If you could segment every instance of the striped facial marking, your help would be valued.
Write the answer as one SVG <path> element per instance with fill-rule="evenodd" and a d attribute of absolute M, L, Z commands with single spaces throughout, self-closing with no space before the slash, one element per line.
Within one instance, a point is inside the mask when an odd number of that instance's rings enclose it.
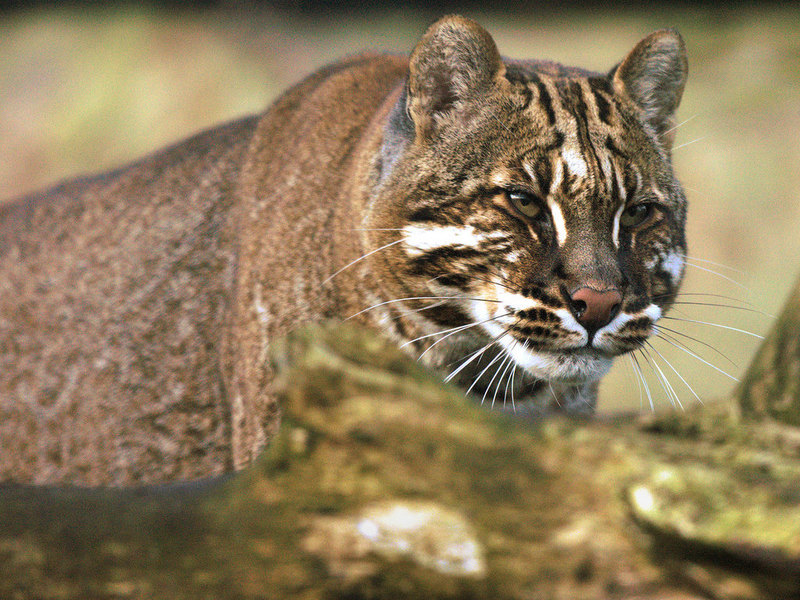
<path fill-rule="evenodd" d="M 670 251 L 666 256 L 661 263 L 661 267 L 670 277 L 673 285 L 677 285 L 680 281 L 683 275 L 685 264 L 684 256 L 675 251 Z"/>
<path fill-rule="evenodd" d="M 581 178 L 586 177 L 588 173 L 588 168 L 586 162 L 579 152 L 574 148 L 564 148 L 561 153 L 561 158 L 571 174 Z"/>
<path fill-rule="evenodd" d="M 559 246 L 563 246 L 566 241 L 567 235 L 567 229 L 565 217 L 558 203 L 550 196 L 547 198 L 547 205 L 550 211 L 553 224 L 556 234 L 556 241 Z"/>
<path fill-rule="evenodd" d="M 608 78 L 576 70 L 562 71 L 548 64 L 507 64 L 508 98 L 487 97 L 457 124 L 442 120 L 442 135 L 436 134 L 414 146 L 414 157 L 424 157 L 421 168 L 408 169 L 407 176 L 419 178 L 414 189 L 406 181 L 398 190 L 397 212 L 407 219 L 375 225 L 399 231 L 404 265 L 386 264 L 386 273 L 399 273 L 397 297 L 408 296 L 416 302 L 402 320 L 410 333 L 422 334 L 418 347 L 447 366 L 469 351 L 506 358 L 538 379 L 571 383 L 593 381 L 605 374 L 615 356 L 638 349 L 655 333 L 658 320 L 672 301 L 683 276 L 685 197 L 672 171 L 669 158 L 651 129 L 641 126 L 639 112 Z M 619 297 L 607 312 L 597 297 Z"/>
<path fill-rule="evenodd" d="M 593 347 L 609 354 L 616 355 L 641 346 L 644 341 L 653 334 L 655 325 L 662 315 L 662 310 L 658 305 L 651 303 L 640 311 L 630 313 L 622 312 L 607 325 L 599 330 L 594 336 Z"/>
<path fill-rule="evenodd" d="M 425 224 L 427 225 L 407 225 L 403 230 L 403 238 L 409 256 L 417 256 L 432 250 L 448 247 L 478 248 L 487 239 L 504 235 L 502 232 L 480 232 L 468 225 L 464 226 Z"/>
<path fill-rule="evenodd" d="M 568 352 L 572 349 L 583 349 L 588 341 L 586 332 L 566 309 L 549 310 L 541 303 L 523 296 L 505 293 L 499 290 L 497 295 L 503 302 L 495 311 L 503 317 L 492 319 L 490 310 L 485 303 L 474 303 L 472 312 L 475 319 L 480 322 L 487 332 L 519 366 L 535 377 L 567 383 L 579 383 L 598 380 L 609 371 L 612 358 L 590 351 Z M 532 314 L 547 320 L 547 325 L 530 326 L 531 333 L 522 335 L 512 335 L 516 331 L 525 328 L 525 314 Z"/>

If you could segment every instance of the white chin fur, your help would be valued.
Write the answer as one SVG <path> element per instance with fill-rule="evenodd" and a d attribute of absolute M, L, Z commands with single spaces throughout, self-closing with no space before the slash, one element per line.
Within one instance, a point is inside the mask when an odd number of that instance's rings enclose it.
<path fill-rule="evenodd" d="M 504 338 L 499 341 L 516 363 L 535 377 L 545 380 L 552 380 L 567 383 L 582 383 L 599 380 L 608 372 L 612 364 L 612 359 L 589 351 L 570 352 L 566 353 L 552 352 L 532 351 L 522 347 L 517 341 Z"/>

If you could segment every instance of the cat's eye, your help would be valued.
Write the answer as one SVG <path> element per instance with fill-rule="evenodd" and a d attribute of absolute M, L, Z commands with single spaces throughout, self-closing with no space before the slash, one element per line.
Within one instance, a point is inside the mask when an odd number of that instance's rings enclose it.
<path fill-rule="evenodd" d="M 528 218 L 536 218 L 541 212 L 541 207 L 534 196 L 525 192 L 513 190 L 506 191 L 506 193 L 508 200 L 515 209 Z"/>
<path fill-rule="evenodd" d="M 654 208 L 652 204 L 646 203 L 641 203 L 629 206 L 623 211 L 620 217 L 620 225 L 627 228 L 637 227 L 648 221 L 654 212 Z"/>

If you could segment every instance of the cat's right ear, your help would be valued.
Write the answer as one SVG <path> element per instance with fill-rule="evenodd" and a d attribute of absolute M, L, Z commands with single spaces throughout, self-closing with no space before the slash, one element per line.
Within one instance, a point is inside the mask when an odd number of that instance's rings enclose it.
<path fill-rule="evenodd" d="M 407 111 L 414 123 L 417 137 L 425 137 L 435 130 L 442 117 L 457 109 L 465 100 L 489 89 L 503 74 L 505 69 L 497 47 L 491 35 L 475 21 L 459 16 L 448 16 L 439 20 L 428 29 L 413 51 L 410 58 L 407 94 Z"/>

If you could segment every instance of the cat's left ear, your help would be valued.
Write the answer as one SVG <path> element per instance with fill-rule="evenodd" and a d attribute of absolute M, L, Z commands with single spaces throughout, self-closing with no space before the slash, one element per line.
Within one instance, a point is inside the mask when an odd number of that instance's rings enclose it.
<path fill-rule="evenodd" d="M 654 32 L 639 42 L 635 47 L 610 73 L 615 93 L 626 96 L 639 108 L 642 120 L 653 128 L 665 148 L 671 148 L 674 138 L 674 116 L 682 96 L 688 73 L 688 62 L 685 44 L 679 33 L 672 28 Z"/>

